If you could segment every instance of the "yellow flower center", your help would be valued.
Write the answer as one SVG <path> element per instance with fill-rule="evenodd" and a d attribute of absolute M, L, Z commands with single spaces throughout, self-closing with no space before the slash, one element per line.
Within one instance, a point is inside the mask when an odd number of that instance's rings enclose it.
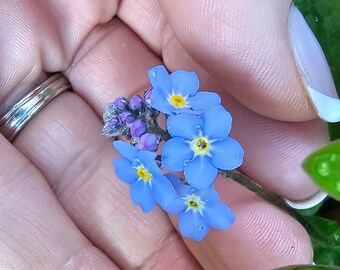
<path fill-rule="evenodd" d="M 198 137 L 192 141 L 192 145 L 193 149 L 196 154 L 205 155 L 209 150 L 209 140 L 202 136 Z"/>
<path fill-rule="evenodd" d="M 138 167 L 137 171 L 137 175 L 140 176 L 138 177 L 144 181 L 148 181 L 152 180 L 152 176 L 146 168 L 142 167 Z"/>
<path fill-rule="evenodd" d="M 197 210 L 200 211 L 204 204 L 204 202 L 197 196 L 193 194 L 194 195 L 191 195 L 186 198 L 186 202 L 185 202 L 189 209 L 193 210 Z"/>
<path fill-rule="evenodd" d="M 183 96 L 179 95 L 172 95 L 170 99 L 170 103 L 175 107 L 184 107 L 186 104 L 186 100 Z"/>

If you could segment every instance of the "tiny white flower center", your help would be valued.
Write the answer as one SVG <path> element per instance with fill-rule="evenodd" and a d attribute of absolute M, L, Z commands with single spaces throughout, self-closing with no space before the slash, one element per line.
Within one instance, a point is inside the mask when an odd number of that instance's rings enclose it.
<path fill-rule="evenodd" d="M 197 156 L 198 155 L 204 155 L 208 154 L 210 146 L 210 143 L 208 139 L 202 136 L 200 136 L 198 137 L 192 141 L 191 142 L 191 148 Z"/>
<path fill-rule="evenodd" d="M 188 206 L 187 211 L 189 210 L 198 211 L 201 213 L 202 213 L 202 209 L 204 208 L 204 201 L 202 201 L 200 197 L 194 194 L 193 194 L 191 195 L 190 195 L 185 198 L 185 202 L 187 206 Z"/>

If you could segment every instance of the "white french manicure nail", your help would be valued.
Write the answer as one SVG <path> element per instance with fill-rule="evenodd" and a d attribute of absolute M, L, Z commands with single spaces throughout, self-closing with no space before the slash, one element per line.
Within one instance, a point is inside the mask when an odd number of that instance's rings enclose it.
<path fill-rule="evenodd" d="M 328 63 L 320 45 L 298 8 L 292 5 L 290 10 L 289 19 L 289 35 L 292 48 L 294 53 L 298 68 L 309 96 L 316 111 L 320 118 L 328 122 L 336 122 L 340 121 L 340 102 Z"/>
<path fill-rule="evenodd" d="M 299 201 L 295 201 L 285 200 L 288 205 L 295 209 L 299 209 L 300 210 L 312 208 L 320 203 L 326 198 L 328 194 L 321 191 L 310 197 L 305 200 Z"/>

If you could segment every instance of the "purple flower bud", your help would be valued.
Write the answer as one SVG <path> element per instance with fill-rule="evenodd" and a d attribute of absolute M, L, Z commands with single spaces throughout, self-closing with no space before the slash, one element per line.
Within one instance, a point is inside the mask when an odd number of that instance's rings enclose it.
<path fill-rule="evenodd" d="M 130 128 L 130 132 L 132 137 L 137 138 L 141 136 L 141 135 L 145 133 L 147 128 L 145 123 L 144 122 L 140 120 L 135 120 L 137 121 L 133 122 Z"/>
<path fill-rule="evenodd" d="M 151 103 L 152 92 L 153 88 L 151 86 L 144 94 L 144 100 L 147 107 L 150 107 Z"/>
<path fill-rule="evenodd" d="M 135 120 L 135 119 L 131 113 L 129 112 L 123 112 L 119 114 L 119 118 L 122 123 L 130 124 L 134 122 Z"/>
<path fill-rule="evenodd" d="M 119 122 L 118 119 L 114 118 L 109 121 L 108 122 L 109 125 L 113 127 L 116 126 L 117 123 Z"/>
<path fill-rule="evenodd" d="M 121 110 L 124 110 L 126 107 L 128 102 L 125 97 L 120 97 L 116 98 L 114 102 L 113 102 L 116 107 Z"/>
<path fill-rule="evenodd" d="M 136 149 L 143 150 L 156 151 L 158 147 L 158 140 L 156 135 L 152 133 L 144 133 L 140 138 L 136 146 L 138 148 Z"/>
<path fill-rule="evenodd" d="M 142 99 L 140 96 L 133 96 L 129 101 L 129 105 L 132 110 L 137 110 L 141 109 L 143 100 Z"/>

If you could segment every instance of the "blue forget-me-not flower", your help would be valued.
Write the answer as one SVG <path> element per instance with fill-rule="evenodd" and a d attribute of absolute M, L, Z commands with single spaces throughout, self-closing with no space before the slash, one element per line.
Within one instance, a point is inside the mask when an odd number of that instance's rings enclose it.
<path fill-rule="evenodd" d="M 229 170 L 235 169 L 241 165 L 243 161 L 244 151 L 241 145 L 234 139 L 228 136 L 231 130 L 232 119 L 229 113 L 220 105 L 218 105 L 205 110 L 200 116 L 186 113 L 175 115 L 170 115 L 167 120 L 167 129 L 172 138 L 163 145 L 162 152 L 162 165 L 167 169 L 173 171 L 183 171 L 187 181 L 190 185 L 198 189 L 203 189 L 208 187 L 212 184 L 218 173 L 218 169 Z"/>
<path fill-rule="evenodd" d="M 112 144 L 118 152 L 124 157 L 122 158 L 118 158 L 113 161 L 113 163 L 116 168 L 116 175 L 124 182 L 130 184 L 130 195 L 133 202 L 141 207 L 144 212 L 149 212 L 155 207 L 156 202 L 163 208 L 173 201 L 173 197 L 175 196 L 175 190 L 167 178 L 163 174 L 155 162 L 156 153 L 144 150 L 139 151 L 134 147 L 122 141 L 117 141 Z"/>
<path fill-rule="evenodd" d="M 233 224 L 235 217 L 231 210 L 224 204 L 220 201 L 218 193 L 215 190 L 212 185 L 203 190 L 198 190 L 188 185 L 184 184 L 180 181 L 179 177 L 171 174 L 166 174 L 167 178 L 170 180 L 178 195 L 165 209 L 170 214 L 178 215 L 178 226 L 181 233 L 185 236 L 197 241 L 202 240 L 208 232 L 210 227 L 216 228 L 222 230 L 227 230 Z"/>
<path fill-rule="evenodd" d="M 148 72 L 151 83 L 153 87 L 151 101 L 151 106 L 157 110 L 166 114 L 170 114 L 184 112 L 199 112 L 211 106 L 218 105 L 222 102 L 218 94 L 212 92 L 202 91 L 198 92 L 199 84 L 199 80 L 196 73 L 182 70 L 177 70 L 169 75 L 169 74 L 163 65 L 151 68 Z"/>

